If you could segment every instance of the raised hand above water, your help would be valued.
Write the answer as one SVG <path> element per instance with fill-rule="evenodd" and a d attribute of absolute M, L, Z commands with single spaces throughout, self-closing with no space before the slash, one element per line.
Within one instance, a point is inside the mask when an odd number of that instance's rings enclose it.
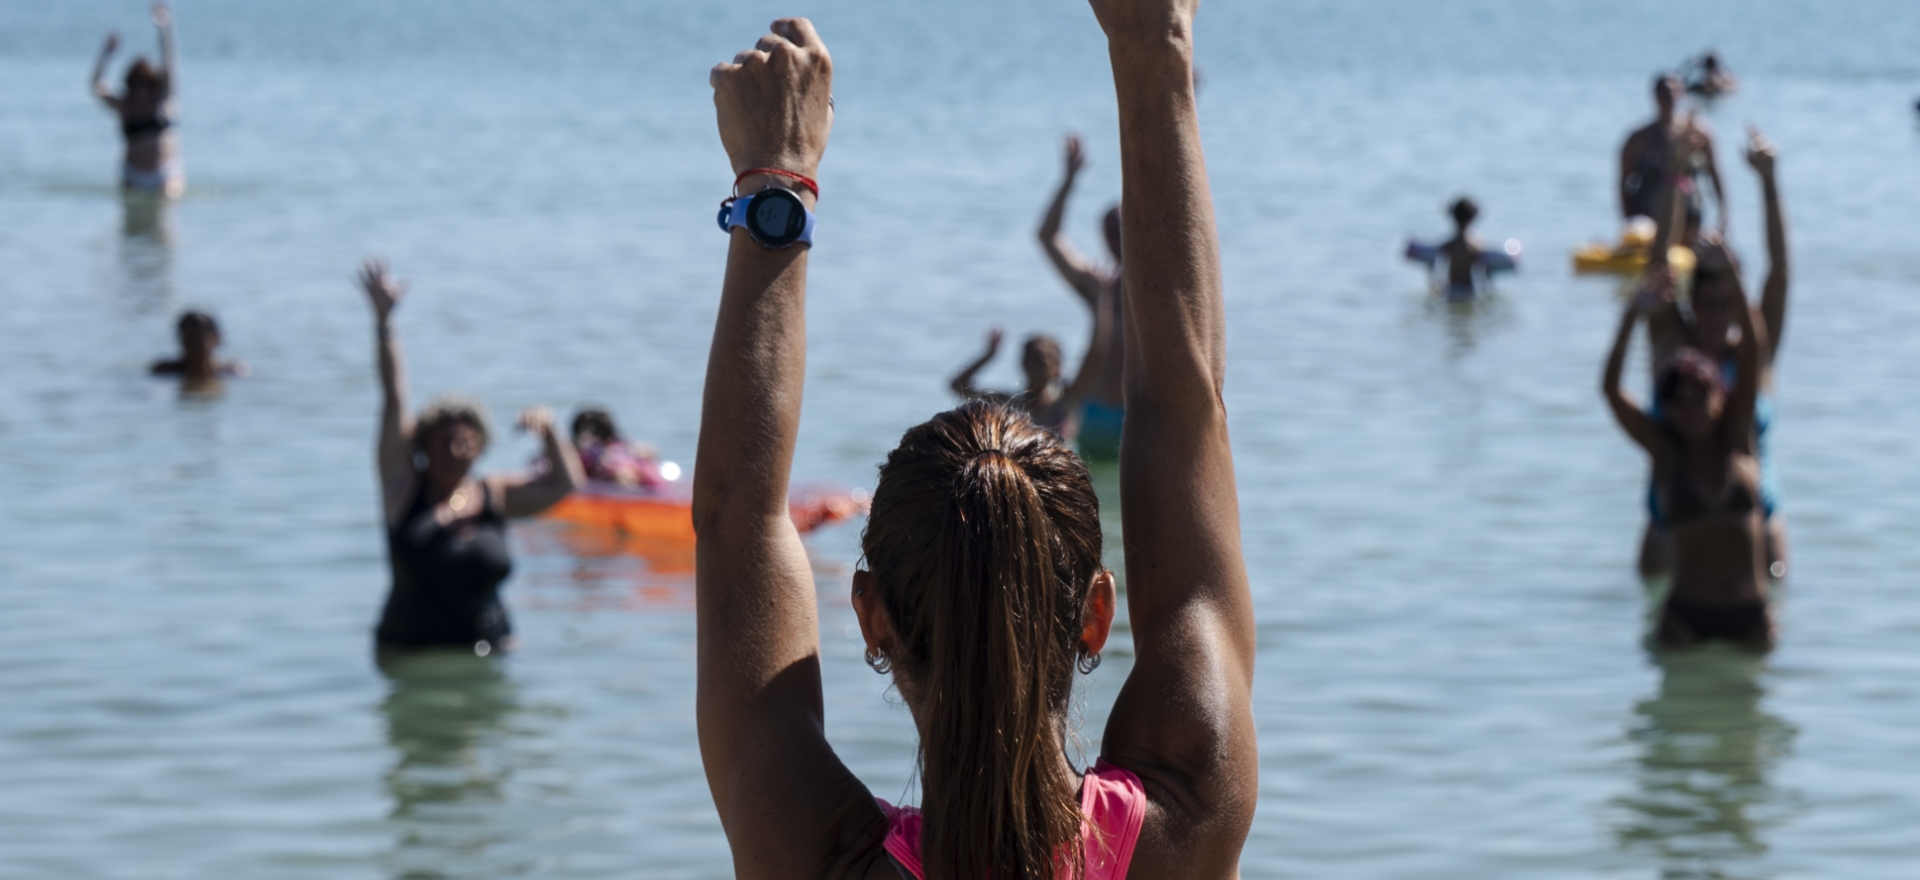
<path fill-rule="evenodd" d="M 710 73 L 721 139 L 737 175 L 754 168 L 771 168 L 815 178 L 832 126 L 832 61 L 823 42 L 805 18 L 775 20 L 771 33 L 761 38 L 754 48 L 740 53 L 730 62 L 717 65 Z"/>
<path fill-rule="evenodd" d="M 368 296 L 377 320 L 382 324 L 388 320 L 393 310 L 408 291 L 407 284 L 394 278 L 391 273 L 389 264 L 382 258 L 369 258 L 364 262 L 358 275 L 358 281 Z"/>

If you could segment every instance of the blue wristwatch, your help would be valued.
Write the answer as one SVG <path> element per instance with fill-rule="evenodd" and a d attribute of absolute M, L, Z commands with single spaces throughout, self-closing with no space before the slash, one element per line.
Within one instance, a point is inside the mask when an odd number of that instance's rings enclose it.
<path fill-rule="evenodd" d="M 769 249 L 784 249 L 800 243 L 811 244 L 816 226 L 816 216 L 807 209 L 798 195 L 790 189 L 771 187 L 753 195 L 731 198 L 722 203 L 718 218 L 720 229 L 726 233 L 737 227 L 744 227 L 754 241 Z"/>

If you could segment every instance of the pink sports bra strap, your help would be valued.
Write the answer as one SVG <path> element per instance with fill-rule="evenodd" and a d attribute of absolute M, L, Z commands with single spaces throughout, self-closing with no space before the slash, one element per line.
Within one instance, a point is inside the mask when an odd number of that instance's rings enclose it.
<path fill-rule="evenodd" d="M 1083 776 L 1081 802 L 1085 822 L 1081 843 L 1085 867 L 1085 880 L 1124 880 L 1145 819 L 1146 797 L 1141 780 L 1133 773 L 1100 761 Z M 925 878 L 919 849 L 923 819 L 917 807 L 893 807 L 882 799 L 879 804 L 888 819 L 889 830 L 884 846 L 895 861 L 915 878 Z"/>

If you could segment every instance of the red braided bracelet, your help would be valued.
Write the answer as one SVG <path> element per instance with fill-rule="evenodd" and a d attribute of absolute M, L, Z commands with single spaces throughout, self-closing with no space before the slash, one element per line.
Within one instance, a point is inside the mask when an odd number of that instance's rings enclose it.
<path fill-rule="evenodd" d="M 736 179 L 733 186 L 733 194 L 737 198 L 739 194 L 739 188 L 740 182 L 751 176 L 762 174 L 770 175 L 792 179 L 811 192 L 818 199 L 820 195 L 820 190 L 816 181 L 804 175 L 784 170 L 768 168 L 753 168 L 742 172 Z"/>

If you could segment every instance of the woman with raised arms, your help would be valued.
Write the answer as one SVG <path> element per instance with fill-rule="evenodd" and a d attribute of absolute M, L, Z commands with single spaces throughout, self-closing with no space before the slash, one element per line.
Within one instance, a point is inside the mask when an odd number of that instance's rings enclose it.
<path fill-rule="evenodd" d="M 393 581 L 376 634 L 376 649 L 381 656 L 427 649 L 453 649 L 485 656 L 512 646 L 510 624 L 499 593 L 512 568 L 506 521 L 536 515 L 558 503 L 586 480 L 574 445 L 555 431 L 550 411 L 536 406 L 521 413 L 519 426 L 542 440 L 546 466 L 539 476 L 505 475 L 475 476 L 471 471 L 491 439 L 486 416 L 478 404 L 455 397 L 441 397 L 416 416 L 409 408 L 407 380 L 399 342 L 391 327 L 391 315 L 408 290 L 383 261 L 367 260 L 358 278 L 374 312 L 379 375 L 383 393 L 376 456 Z"/>
<path fill-rule="evenodd" d="M 1063 442 L 1008 407 L 973 401 L 910 429 L 883 463 L 851 595 L 872 666 L 898 687 L 918 731 L 922 805 L 916 809 L 879 802 L 839 759 L 825 736 L 817 602 L 809 561 L 787 514 L 786 497 L 805 374 L 806 246 L 781 230 L 814 229 L 792 212 L 813 205 L 812 182 L 831 129 L 831 59 L 811 23 L 782 19 L 754 47 L 712 71 L 721 136 L 748 202 L 744 231 L 734 230 L 708 372 L 693 505 L 698 539 L 698 723 L 703 762 L 739 877 L 976 880 L 983 878 L 1234 878 L 1257 798 L 1257 747 L 1250 703 L 1256 633 L 1240 539 L 1237 499 L 1223 400 L 1224 326 L 1218 247 L 1194 104 L 1191 28 L 1197 0 L 1093 0 L 1109 42 L 1119 103 L 1125 191 L 1126 401 L 1120 477 L 1135 663 L 1110 713 L 1100 760 L 1082 773 L 1068 762 L 1068 709 L 1075 671 L 1096 667 L 1116 608 L 1114 576 L 1102 569 L 1098 502 L 1087 471 Z"/>
<path fill-rule="evenodd" d="M 124 90 L 116 95 L 105 79 L 106 68 L 119 46 L 119 33 L 109 33 L 90 77 L 92 93 L 118 117 L 125 143 L 121 180 L 123 192 L 178 197 L 185 192 L 186 183 L 173 122 L 178 110 L 174 90 L 178 68 L 172 13 L 164 3 L 154 3 L 151 16 L 159 34 L 161 64 L 156 67 L 144 57 L 137 58 L 125 74 Z"/>
<path fill-rule="evenodd" d="M 1766 528 L 1754 424 L 1766 332 L 1748 308 L 1732 309 L 1738 324 L 1737 371 L 1729 384 L 1719 364 L 1696 348 L 1682 347 L 1662 363 L 1655 386 L 1656 415 L 1644 409 L 1621 387 L 1629 341 L 1639 321 L 1670 307 L 1674 290 L 1670 275 L 1652 273 L 1621 319 L 1604 371 L 1603 394 L 1622 429 L 1651 459 L 1656 498 L 1667 519 L 1671 552 L 1671 585 L 1657 624 L 1655 641 L 1665 648 L 1687 648 L 1712 640 L 1724 640 L 1759 652 L 1772 648 L 1776 634 L 1769 599 Z"/>

